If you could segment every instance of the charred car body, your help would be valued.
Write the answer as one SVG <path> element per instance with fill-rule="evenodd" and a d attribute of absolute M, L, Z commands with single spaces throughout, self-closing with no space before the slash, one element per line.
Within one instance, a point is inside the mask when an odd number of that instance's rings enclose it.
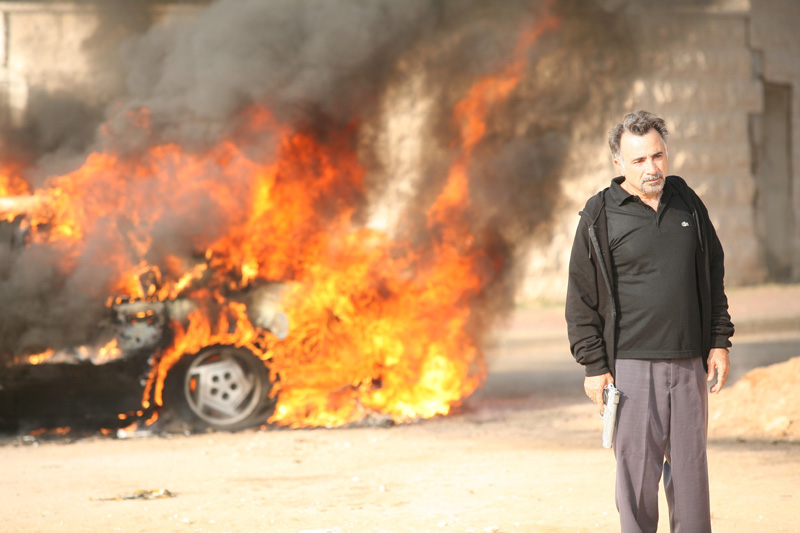
<path fill-rule="evenodd" d="M 159 424 L 194 429 L 208 428 L 233 430 L 265 423 L 274 408 L 276 400 L 271 394 L 272 384 L 267 360 L 246 347 L 216 343 L 183 355 L 169 369 L 164 382 L 162 406 L 156 403 L 153 375 L 164 352 L 172 344 L 175 327 L 188 325 L 190 314 L 198 308 L 198 301 L 182 297 L 160 301 L 132 300 L 121 296 L 107 305 L 107 315 L 98 326 L 91 343 L 75 347 L 19 356 L 0 369 L 0 432 L 19 433 L 68 427 L 72 430 L 116 429 L 130 426 L 134 422 L 160 420 Z M 282 284 L 264 284 L 229 295 L 231 301 L 246 303 L 248 320 L 262 334 L 285 338 L 288 333 L 288 318 L 278 305 Z M 24 245 L 18 231 L 12 231 L 15 245 Z"/>

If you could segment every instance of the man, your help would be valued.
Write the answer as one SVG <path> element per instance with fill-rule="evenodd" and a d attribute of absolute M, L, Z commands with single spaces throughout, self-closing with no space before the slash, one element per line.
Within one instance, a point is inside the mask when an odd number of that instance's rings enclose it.
<path fill-rule="evenodd" d="M 704 204 L 681 177 L 667 175 L 667 129 L 662 119 L 644 110 L 626 115 L 608 134 L 614 164 L 621 175 L 613 179 L 609 187 L 588 200 L 578 225 L 570 261 L 566 313 L 572 355 L 585 369 L 585 393 L 602 409 L 604 388 L 613 382 L 621 393 L 613 446 L 617 464 L 616 497 L 623 532 L 655 532 L 658 524 L 658 483 L 663 473 L 672 531 L 696 533 L 711 530 L 706 446 L 707 436 L 707 383 L 717 379 L 710 391 L 717 394 L 724 385 L 730 369 L 729 339 L 733 334 L 723 282 L 724 253 Z"/>

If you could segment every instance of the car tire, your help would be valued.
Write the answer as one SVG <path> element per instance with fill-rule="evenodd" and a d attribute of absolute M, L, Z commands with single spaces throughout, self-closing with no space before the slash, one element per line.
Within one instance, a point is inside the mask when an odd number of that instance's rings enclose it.
<path fill-rule="evenodd" d="M 232 431 L 265 423 L 274 409 L 276 399 L 269 397 L 272 385 L 266 363 L 246 348 L 226 345 L 216 345 L 204 348 L 195 354 L 182 358 L 168 374 L 165 386 L 165 407 L 193 429 L 209 428 Z"/>

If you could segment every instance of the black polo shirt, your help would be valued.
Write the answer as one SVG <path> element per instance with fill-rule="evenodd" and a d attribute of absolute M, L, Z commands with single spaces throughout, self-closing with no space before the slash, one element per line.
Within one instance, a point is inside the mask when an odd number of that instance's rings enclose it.
<path fill-rule="evenodd" d="M 695 257 L 698 252 L 697 231 L 691 210 L 669 183 L 665 187 L 656 212 L 637 197 L 626 192 L 619 184 L 625 179 L 620 177 L 612 181 L 606 206 L 613 275 L 618 301 L 618 342 L 616 356 L 621 359 L 639 358 L 644 359 L 693 357 L 702 355 L 700 304 L 698 298 Z"/>

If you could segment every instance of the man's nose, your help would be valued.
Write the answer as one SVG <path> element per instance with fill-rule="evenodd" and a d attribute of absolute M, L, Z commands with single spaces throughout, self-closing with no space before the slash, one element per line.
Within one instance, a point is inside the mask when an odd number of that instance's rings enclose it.
<path fill-rule="evenodd" d="M 654 174 L 657 170 L 657 168 L 655 164 L 653 159 L 647 159 L 646 162 L 646 170 L 648 174 Z"/>

